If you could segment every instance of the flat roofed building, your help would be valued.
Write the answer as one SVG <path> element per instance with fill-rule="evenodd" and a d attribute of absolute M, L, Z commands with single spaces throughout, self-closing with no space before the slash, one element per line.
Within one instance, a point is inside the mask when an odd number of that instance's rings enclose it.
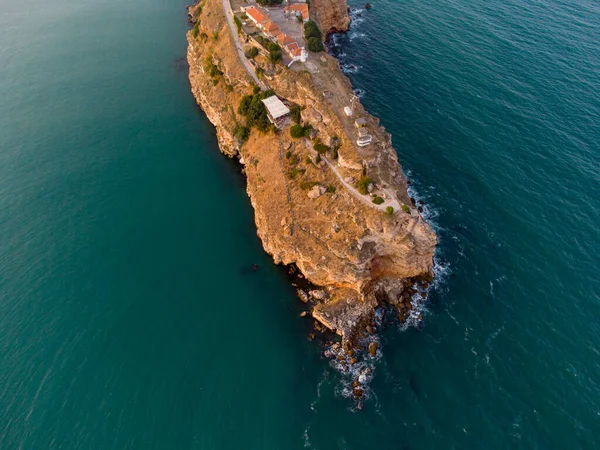
<path fill-rule="evenodd" d="M 355 125 L 358 128 L 366 126 L 367 124 L 366 120 L 363 118 L 361 117 L 357 119 L 356 118 Z"/>
<path fill-rule="evenodd" d="M 281 126 L 281 120 L 290 113 L 290 109 L 275 95 L 262 100 L 267 109 L 269 119 L 277 126 Z"/>

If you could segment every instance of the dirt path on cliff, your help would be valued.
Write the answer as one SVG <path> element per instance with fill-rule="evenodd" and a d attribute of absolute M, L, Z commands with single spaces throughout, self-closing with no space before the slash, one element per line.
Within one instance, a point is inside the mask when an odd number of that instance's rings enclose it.
<path fill-rule="evenodd" d="M 390 198 L 384 199 L 384 203 L 377 205 L 372 202 L 369 197 L 363 195 L 355 188 L 350 184 L 345 181 L 343 177 L 338 171 L 336 167 L 326 158 L 322 156 L 322 158 L 330 168 L 336 175 L 345 188 L 357 199 L 366 205 L 380 210 L 384 212 L 388 206 L 392 206 L 396 212 L 400 209 L 400 205 L 398 201 L 386 190 L 381 190 Z"/>

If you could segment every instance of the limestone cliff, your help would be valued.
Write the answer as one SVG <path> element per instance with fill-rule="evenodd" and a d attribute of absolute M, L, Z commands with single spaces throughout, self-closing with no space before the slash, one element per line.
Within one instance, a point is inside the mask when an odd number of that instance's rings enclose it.
<path fill-rule="evenodd" d="M 348 12 L 348 8 L 346 0 L 311 0 L 311 13 L 314 19 L 318 23 L 325 36 L 330 33 L 347 31 L 350 23 L 350 18 Z"/>
<path fill-rule="evenodd" d="M 242 62 L 219 0 L 208 0 L 190 9 L 190 14 L 198 23 L 196 29 L 188 33 L 188 55 L 191 89 L 198 102 L 216 128 L 220 149 L 231 157 L 238 156 L 247 177 L 247 191 L 254 209 L 257 232 L 265 249 L 278 264 L 295 264 L 307 279 L 325 291 L 313 297 L 312 316 L 350 341 L 369 327 L 378 302 L 387 302 L 398 307 L 401 320 L 411 313 L 409 299 L 415 283 L 431 278 L 436 236 L 408 197 L 406 183 L 388 133 L 354 100 L 354 117 L 364 117 L 374 141 L 369 147 L 357 148 L 354 123 L 340 113 L 352 96 L 350 81 L 341 73 L 337 60 L 323 53 L 311 56 L 306 64 L 296 63 L 290 68 L 272 64 L 260 53 L 252 63 L 264 70 L 264 81 L 282 100 L 302 107 L 302 124 L 312 126 L 312 138 L 292 139 L 289 125 L 277 132 L 262 133 L 253 128 L 245 143 L 239 132 L 246 119 L 237 112 L 243 95 L 252 94 L 255 85 Z M 367 189 L 379 194 L 384 204 L 380 206 L 373 203 L 374 196 L 359 194 L 355 187 L 356 181 L 367 174 L 371 180 Z M 337 150 L 336 155 L 316 153 L 315 141 Z M 385 206 L 394 205 L 392 214 L 385 214 Z M 327 18 L 332 27 L 342 24 Z"/>

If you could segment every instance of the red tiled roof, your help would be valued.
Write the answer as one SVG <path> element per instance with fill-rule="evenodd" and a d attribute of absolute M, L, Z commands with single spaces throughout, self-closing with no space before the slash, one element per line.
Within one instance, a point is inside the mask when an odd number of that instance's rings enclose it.
<path fill-rule="evenodd" d="M 297 4 L 293 5 L 287 6 L 283 10 L 287 12 L 290 11 L 297 11 L 301 12 L 303 19 L 306 20 L 309 18 L 309 12 L 308 5 L 306 4 Z"/>
<path fill-rule="evenodd" d="M 292 50 L 297 49 L 295 48 L 299 48 L 298 44 L 295 42 L 293 42 L 288 45 L 287 44 L 287 49 L 291 51 Z"/>
<path fill-rule="evenodd" d="M 245 12 L 254 21 L 259 24 L 263 23 L 266 20 L 268 20 L 268 16 L 264 14 L 256 8 L 254 7 L 248 7 Z"/>
<path fill-rule="evenodd" d="M 295 42 L 293 38 L 290 37 L 290 36 L 283 33 L 279 35 L 277 39 L 279 44 L 284 45 L 291 44 L 289 43 Z"/>
<path fill-rule="evenodd" d="M 263 25 L 263 30 L 264 28 L 265 32 L 275 33 L 277 34 L 281 33 L 279 26 L 275 23 L 270 21 Z"/>

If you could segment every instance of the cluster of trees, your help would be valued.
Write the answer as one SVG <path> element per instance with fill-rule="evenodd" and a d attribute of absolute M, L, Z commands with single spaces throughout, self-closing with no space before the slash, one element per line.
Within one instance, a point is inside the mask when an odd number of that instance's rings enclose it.
<path fill-rule="evenodd" d="M 252 59 L 256 57 L 258 55 L 259 51 L 256 47 L 252 47 L 245 53 L 246 57 Z"/>
<path fill-rule="evenodd" d="M 278 44 L 267 39 L 260 35 L 256 35 L 255 38 L 268 52 L 269 50 L 269 55 L 271 62 L 276 63 L 280 62 L 282 59 L 282 52 L 281 48 Z"/>
<path fill-rule="evenodd" d="M 307 42 L 308 49 L 312 52 L 320 52 L 324 50 L 322 42 L 322 34 L 320 30 L 315 22 L 310 20 L 305 23 L 304 28 L 304 35 Z"/>
<path fill-rule="evenodd" d="M 298 122 L 290 128 L 290 134 L 292 138 L 296 138 L 297 139 L 303 137 L 308 137 L 312 131 L 312 127 L 309 125 L 304 126 Z"/>
<path fill-rule="evenodd" d="M 247 95 L 242 98 L 238 107 L 238 113 L 246 118 L 246 124 L 245 128 L 249 129 L 253 127 L 257 128 L 259 131 L 266 132 L 271 129 L 271 124 L 267 115 L 267 110 L 262 100 L 275 94 L 273 90 L 271 90 L 260 92 L 256 88 L 255 91 L 252 95 Z M 240 131 L 241 136 L 242 131 Z"/>
<path fill-rule="evenodd" d="M 283 3 L 283 0 L 256 0 L 258 1 L 256 2 L 262 6 L 270 6 L 279 5 Z"/>

